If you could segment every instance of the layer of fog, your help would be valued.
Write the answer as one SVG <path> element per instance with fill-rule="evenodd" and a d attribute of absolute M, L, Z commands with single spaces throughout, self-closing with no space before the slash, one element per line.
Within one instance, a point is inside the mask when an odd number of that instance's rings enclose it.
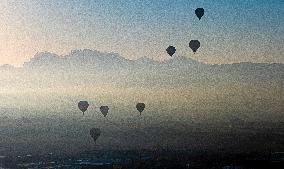
<path fill-rule="evenodd" d="M 246 127 L 246 134 L 259 131 L 265 132 L 272 127 L 277 134 L 283 135 L 283 130 L 276 127 L 284 122 L 283 109 L 283 94 L 284 68 L 283 64 L 265 64 L 245 63 L 222 65 L 207 65 L 182 56 L 161 62 L 157 62 L 150 59 L 144 58 L 135 61 L 127 60 L 116 54 L 106 54 L 88 50 L 72 52 L 69 56 L 61 57 L 48 53 L 38 54 L 22 68 L 17 68 L 6 66 L 0 67 L 0 107 L 1 125 L 0 134 L 2 135 L 0 153 L 17 152 L 28 152 L 32 150 L 36 152 L 52 151 L 67 152 L 77 152 L 94 148 L 136 148 L 142 144 L 144 148 L 151 148 L 168 145 L 177 148 L 199 148 L 219 140 L 214 134 L 228 135 L 238 128 L 241 132 L 240 126 Z M 88 130 L 93 127 L 100 127 L 103 132 L 96 146 L 93 143 Z M 84 117 L 77 107 L 79 100 L 88 100 L 90 106 Z M 100 105 L 107 105 L 111 108 L 107 120 L 103 118 L 98 109 Z M 134 106 L 138 102 L 146 103 L 146 108 L 141 117 Z M 204 140 L 208 140 L 206 145 Z"/>

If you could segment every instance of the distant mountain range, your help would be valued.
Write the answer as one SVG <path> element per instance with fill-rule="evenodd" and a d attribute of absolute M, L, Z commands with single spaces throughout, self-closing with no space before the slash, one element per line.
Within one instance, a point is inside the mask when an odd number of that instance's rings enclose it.
<path fill-rule="evenodd" d="M 221 82 L 234 80 L 234 82 L 247 81 L 278 81 L 276 82 L 284 81 L 284 64 L 278 63 L 252 63 L 248 62 L 216 65 L 202 63 L 188 57 L 180 56 L 176 56 L 170 59 L 159 62 L 149 58 L 143 57 L 136 60 L 129 60 L 115 53 L 105 53 L 94 50 L 85 49 L 83 50 L 75 50 L 65 56 L 61 56 L 48 52 L 38 53 L 29 61 L 24 63 L 23 67 L 18 69 L 31 72 L 54 73 L 52 74 L 60 73 L 60 75 L 65 74 L 84 74 L 84 77 L 89 78 L 95 76 L 101 76 L 102 80 L 112 79 L 117 79 L 120 77 L 124 77 L 119 79 L 121 81 L 124 79 L 129 82 L 129 81 L 147 84 L 157 83 L 176 84 L 176 83 L 183 84 L 199 82 L 212 82 L 216 83 Z M 17 69 L 12 66 L 8 65 L 2 65 L 0 68 L 1 71 Z"/>

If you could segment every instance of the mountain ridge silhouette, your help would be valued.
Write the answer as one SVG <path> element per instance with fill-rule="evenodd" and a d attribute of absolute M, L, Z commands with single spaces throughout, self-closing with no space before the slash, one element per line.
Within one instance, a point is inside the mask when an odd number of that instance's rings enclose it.
<path fill-rule="evenodd" d="M 157 61 L 153 59 L 149 58 L 145 56 L 134 60 L 128 59 L 116 53 L 101 52 L 96 50 L 85 49 L 81 50 L 72 50 L 69 54 L 61 56 L 51 52 L 41 52 L 37 53 L 28 61 L 24 62 L 22 68 L 41 67 L 50 66 L 54 65 L 63 66 L 65 61 L 66 66 L 84 66 L 92 64 L 122 64 L 120 65 L 127 64 L 134 64 L 141 65 L 145 64 L 154 65 L 179 66 L 183 66 L 187 65 L 189 66 L 198 65 L 219 66 L 221 67 L 227 65 L 234 65 L 232 66 L 241 65 L 247 65 L 245 66 L 254 65 L 261 66 L 268 65 L 275 66 L 284 65 L 284 64 L 280 63 L 264 63 L 242 62 L 237 63 L 217 64 L 210 64 L 201 62 L 186 56 L 176 56 L 172 58 L 161 61 Z M 8 68 L 10 69 L 14 67 L 13 65 L 5 64 L 0 66 L 1 69 Z"/>

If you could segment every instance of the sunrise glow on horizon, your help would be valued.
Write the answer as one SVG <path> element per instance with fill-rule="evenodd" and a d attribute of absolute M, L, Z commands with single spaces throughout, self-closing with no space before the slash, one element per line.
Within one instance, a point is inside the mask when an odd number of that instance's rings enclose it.
<path fill-rule="evenodd" d="M 162 60 L 168 57 L 165 50 L 169 45 L 175 45 L 178 55 L 187 56 L 206 63 L 262 62 L 269 63 L 273 62 L 284 63 L 283 57 L 284 35 L 284 1 L 246 0 L 242 1 L 224 0 L 213 1 L 209 0 L 190 1 L 182 0 L 172 1 L 168 0 L 160 1 L 134 1 L 130 0 L 124 1 L 96 1 L 84 0 L 80 1 L 74 0 L 69 1 L 65 0 L 60 1 L 50 0 L 38 0 L 24 1 L 6 0 L 0 2 L 0 64 L 11 64 L 19 66 L 39 52 L 47 51 L 62 55 L 68 54 L 71 50 L 80 49 L 91 49 L 106 52 L 115 52 L 126 58 L 135 59 L 145 56 L 151 58 Z M 201 47 L 195 56 L 187 45 L 191 39 L 198 39 L 201 43 Z M 205 8 L 205 16 L 200 20 L 194 15 L 194 10 L 198 7 Z"/>

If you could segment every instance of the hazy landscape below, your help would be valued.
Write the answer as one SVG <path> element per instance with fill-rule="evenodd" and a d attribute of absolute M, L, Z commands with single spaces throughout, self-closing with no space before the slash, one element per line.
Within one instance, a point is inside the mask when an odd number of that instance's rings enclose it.
<path fill-rule="evenodd" d="M 142 148 L 153 149 L 161 147 L 169 147 L 175 149 L 211 149 L 215 151 L 232 150 L 238 151 L 237 147 L 243 146 L 239 151 L 248 150 L 259 150 L 259 146 L 266 150 L 272 147 L 276 150 L 283 149 L 284 127 L 284 109 L 283 100 L 284 64 L 268 64 L 246 63 L 215 65 L 204 64 L 186 57 L 179 56 L 160 62 L 155 61 L 144 57 L 137 60 L 128 60 L 116 54 L 87 50 L 77 50 L 64 57 L 49 53 L 39 53 L 22 67 L 18 68 L 7 65 L 0 66 L 0 136 L 0 155 L 37 153 L 53 152 L 62 153 L 72 153 L 95 149 L 133 149 Z M 95 145 L 88 131 L 93 127 L 101 128 L 102 134 Z M 77 106 L 79 100 L 87 100 L 90 105 L 84 117 Z M 111 108 L 106 120 L 98 111 L 101 105 L 107 105 Z M 139 102 L 144 102 L 146 106 L 141 117 L 134 106 Z"/>

